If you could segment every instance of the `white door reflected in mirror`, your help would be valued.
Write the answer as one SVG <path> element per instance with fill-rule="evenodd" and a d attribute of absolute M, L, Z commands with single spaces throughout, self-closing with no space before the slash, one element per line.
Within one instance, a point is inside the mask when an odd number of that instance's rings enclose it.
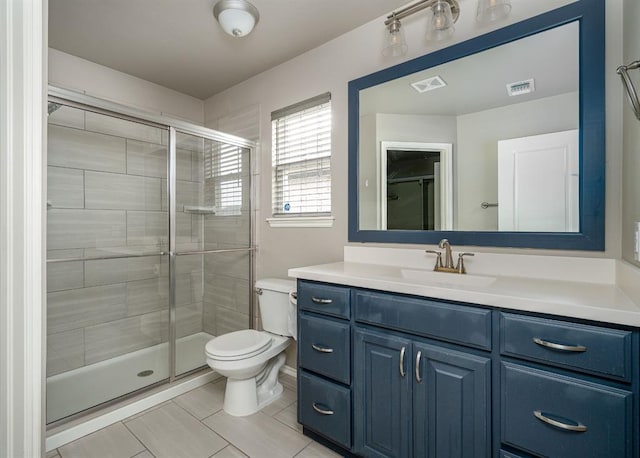
<path fill-rule="evenodd" d="M 565 232 L 579 232 L 579 185 L 578 130 L 570 130 L 561 132 L 498 141 L 498 225 L 500 231 Z"/>

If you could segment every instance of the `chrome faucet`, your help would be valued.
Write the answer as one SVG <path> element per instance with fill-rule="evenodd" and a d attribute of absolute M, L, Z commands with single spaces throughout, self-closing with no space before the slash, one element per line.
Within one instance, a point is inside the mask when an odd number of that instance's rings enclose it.
<path fill-rule="evenodd" d="M 442 258 L 442 252 L 434 250 L 427 250 L 424 252 L 429 253 L 436 254 L 436 262 L 433 270 L 439 272 L 444 272 L 461 274 L 465 274 L 466 270 L 464 264 L 463 256 L 474 256 L 474 253 L 470 253 L 466 252 L 458 254 L 458 260 L 456 266 L 453 265 L 453 257 L 450 242 L 446 239 L 442 239 L 439 243 L 438 247 L 444 250 L 444 264 Z"/>

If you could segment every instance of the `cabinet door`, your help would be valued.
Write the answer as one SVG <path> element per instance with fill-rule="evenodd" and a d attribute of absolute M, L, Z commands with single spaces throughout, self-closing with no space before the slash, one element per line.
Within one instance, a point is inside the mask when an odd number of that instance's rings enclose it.
<path fill-rule="evenodd" d="M 490 359 L 466 353 L 429 345 L 415 343 L 414 348 L 416 362 L 413 377 L 414 445 L 415 457 L 444 458 L 481 458 L 490 456 L 490 416 L 491 412 L 490 395 Z"/>
<path fill-rule="evenodd" d="M 412 356 L 411 341 L 365 330 L 355 330 L 353 387 L 354 391 L 354 450 L 357 454 L 369 457 L 411 457 L 411 404 Z"/>

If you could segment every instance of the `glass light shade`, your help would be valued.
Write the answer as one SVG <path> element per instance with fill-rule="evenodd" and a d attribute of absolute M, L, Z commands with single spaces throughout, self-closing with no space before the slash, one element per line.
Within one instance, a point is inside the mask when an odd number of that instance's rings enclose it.
<path fill-rule="evenodd" d="M 403 30 L 401 27 L 400 22 L 396 20 L 389 25 L 387 30 L 385 30 L 385 42 L 382 51 L 383 56 L 388 57 L 398 57 L 406 54 L 408 47 Z"/>
<path fill-rule="evenodd" d="M 478 0 L 477 15 L 477 20 L 480 22 L 490 22 L 502 19 L 508 16 L 511 10 L 511 5 L 510 0 Z"/>
<path fill-rule="evenodd" d="M 249 34 L 253 30 L 255 23 L 255 19 L 249 12 L 239 9 L 226 9 L 219 14 L 218 21 L 225 32 L 235 37 L 241 37 Z"/>
<path fill-rule="evenodd" d="M 431 8 L 429 14 L 429 22 L 428 22 L 426 38 L 429 40 L 439 41 L 451 37 L 455 29 L 453 16 L 451 11 L 451 7 L 449 3 L 443 0 L 438 0 Z"/>

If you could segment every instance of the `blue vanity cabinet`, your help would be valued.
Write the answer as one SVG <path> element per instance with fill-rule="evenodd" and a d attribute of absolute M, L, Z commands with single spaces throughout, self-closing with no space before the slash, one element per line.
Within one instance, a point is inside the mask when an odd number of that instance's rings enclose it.
<path fill-rule="evenodd" d="M 414 421 L 413 432 L 414 456 L 435 458 L 446 457 L 473 458 L 491 456 L 491 362 L 489 358 L 427 344 L 416 344 L 414 346 L 416 370 L 413 382 L 413 417 Z"/>
<path fill-rule="evenodd" d="M 636 328 L 454 302 L 445 300 L 314 282 L 298 281 L 304 302 L 298 306 L 299 329 L 298 354 L 299 421 L 307 434 L 339 449 L 345 456 L 445 458 L 521 458 L 542 457 L 565 458 L 637 458 L 640 454 L 640 331 Z"/>
<path fill-rule="evenodd" d="M 454 457 L 469 458 L 488 457 L 491 453 L 491 354 L 480 355 L 461 346 L 444 345 L 424 337 L 437 337 L 444 342 L 464 342 L 471 347 L 491 348 L 491 310 L 459 305 L 440 301 L 354 289 L 353 300 L 355 325 L 353 350 L 354 450 L 358 455 L 376 457 L 428 457 L 439 458 Z"/>
<path fill-rule="evenodd" d="M 632 332 L 628 330 L 611 329 L 606 327 L 567 322 L 556 319 L 544 318 L 500 312 L 500 350 L 502 355 L 525 359 L 551 365 L 568 368 L 574 371 L 591 374 L 600 377 L 629 382 L 632 377 Z"/>
<path fill-rule="evenodd" d="M 637 331 L 573 322 L 547 317 L 536 317 L 498 311 L 500 339 L 500 431 L 502 443 L 535 455 L 561 458 L 582 457 L 611 457 L 630 458 L 638 456 L 638 352 Z"/>
<path fill-rule="evenodd" d="M 298 307 L 298 421 L 305 429 L 348 450 L 352 445 L 351 344 L 351 325 L 349 320 L 351 315 L 350 288 L 303 281 L 298 281 L 297 287 Z"/>
<path fill-rule="evenodd" d="M 412 391 L 412 375 L 411 368 L 413 357 L 411 340 L 368 330 L 356 329 L 354 333 L 354 451 L 360 455 L 374 457 L 410 457 L 412 453 L 411 441 Z"/>
<path fill-rule="evenodd" d="M 490 456 L 491 407 L 490 396 L 490 359 L 413 340 L 409 336 L 403 337 L 357 328 L 354 333 L 354 372 L 353 376 L 354 404 L 354 453 L 370 457 L 461 457 L 473 458 Z"/>
<path fill-rule="evenodd" d="M 633 394 L 629 391 L 544 370 L 503 362 L 501 366 L 502 396 L 501 432 L 503 442 L 535 454 L 560 458 L 583 457 L 632 457 L 633 444 L 632 431 Z"/>

